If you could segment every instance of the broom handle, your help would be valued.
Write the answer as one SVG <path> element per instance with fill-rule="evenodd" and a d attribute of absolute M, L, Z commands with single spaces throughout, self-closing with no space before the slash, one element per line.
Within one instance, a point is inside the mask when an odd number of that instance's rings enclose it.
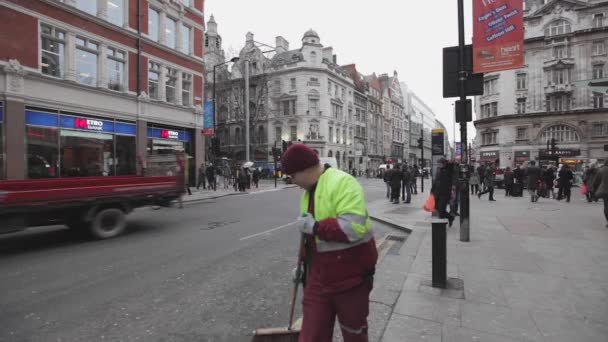
<path fill-rule="evenodd" d="M 292 296 L 291 306 L 289 319 L 288 330 L 292 329 L 293 320 L 295 308 L 295 305 L 297 297 L 298 287 L 301 279 L 296 279 L 294 285 Z M 298 257 L 298 262 L 296 270 L 296 277 L 300 277 L 301 268 L 301 264 L 300 257 L 302 255 L 304 248 L 304 234 L 301 234 L 300 241 L 300 247 Z"/>

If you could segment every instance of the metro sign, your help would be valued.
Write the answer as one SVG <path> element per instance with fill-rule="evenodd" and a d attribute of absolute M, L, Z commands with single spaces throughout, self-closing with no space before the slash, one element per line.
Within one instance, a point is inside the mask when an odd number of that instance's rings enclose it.
<path fill-rule="evenodd" d="M 161 138 L 170 139 L 179 139 L 179 132 L 177 131 L 165 130 L 161 130 L 160 132 L 160 136 Z"/>
<path fill-rule="evenodd" d="M 81 118 L 75 118 L 74 121 L 74 128 L 80 129 L 91 130 L 102 131 L 103 129 L 103 122 L 104 121 Z"/>

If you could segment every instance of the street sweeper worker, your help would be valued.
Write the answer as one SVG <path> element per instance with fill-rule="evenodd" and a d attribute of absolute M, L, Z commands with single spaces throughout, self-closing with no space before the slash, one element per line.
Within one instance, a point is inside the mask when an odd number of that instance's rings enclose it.
<path fill-rule="evenodd" d="M 325 169 L 320 163 L 317 153 L 303 144 L 292 144 L 282 156 L 282 164 L 286 174 L 290 175 L 293 182 L 305 190 L 301 198 L 298 226 L 305 238 L 305 256 L 301 256 L 307 261 L 303 303 L 303 319 L 299 342 L 331 342 L 336 316 L 345 342 L 368 342 L 368 329 L 367 318 L 369 311 L 369 296 L 373 286 L 373 276 L 377 259 L 377 251 L 369 217 L 367 211 L 363 189 L 354 177 L 336 168 Z"/>

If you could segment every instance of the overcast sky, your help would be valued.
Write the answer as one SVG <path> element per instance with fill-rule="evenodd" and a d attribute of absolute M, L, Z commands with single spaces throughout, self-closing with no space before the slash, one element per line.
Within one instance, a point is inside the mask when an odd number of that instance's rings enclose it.
<path fill-rule="evenodd" d="M 291 50 L 301 47 L 301 39 L 305 31 L 312 28 L 320 35 L 321 42 L 325 47 L 332 46 L 340 65 L 356 63 L 358 71 L 366 75 L 374 72 L 378 74 L 398 72 L 400 81 L 405 82 L 435 113 L 444 124 L 452 141 L 453 110 L 452 104 L 454 99 L 442 99 L 442 47 L 458 45 L 457 0 L 378 0 L 368 1 L 346 0 L 308 0 L 304 1 L 286 0 L 206 0 L 206 21 L 212 13 L 218 24 L 218 32 L 223 37 L 224 50 L 240 50 L 244 44 L 247 31 L 252 32 L 256 41 L 274 46 L 276 36 L 281 35 L 289 41 Z M 472 34 L 471 19 L 471 0 L 465 0 L 465 29 L 466 43 L 470 43 Z M 469 124 L 469 142 L 474 136 L 474 126 Z"/>

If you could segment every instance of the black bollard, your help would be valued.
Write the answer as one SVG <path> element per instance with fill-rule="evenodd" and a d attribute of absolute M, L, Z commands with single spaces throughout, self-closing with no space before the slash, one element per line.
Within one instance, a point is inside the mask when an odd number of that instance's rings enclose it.
<path fill-rule="evenodd" d="M 447 248 L 446 233 L 448 220 L 435 217 L 433 217 L 432 222 L 432 286 L 438 288 L 447 289 Z"/>

